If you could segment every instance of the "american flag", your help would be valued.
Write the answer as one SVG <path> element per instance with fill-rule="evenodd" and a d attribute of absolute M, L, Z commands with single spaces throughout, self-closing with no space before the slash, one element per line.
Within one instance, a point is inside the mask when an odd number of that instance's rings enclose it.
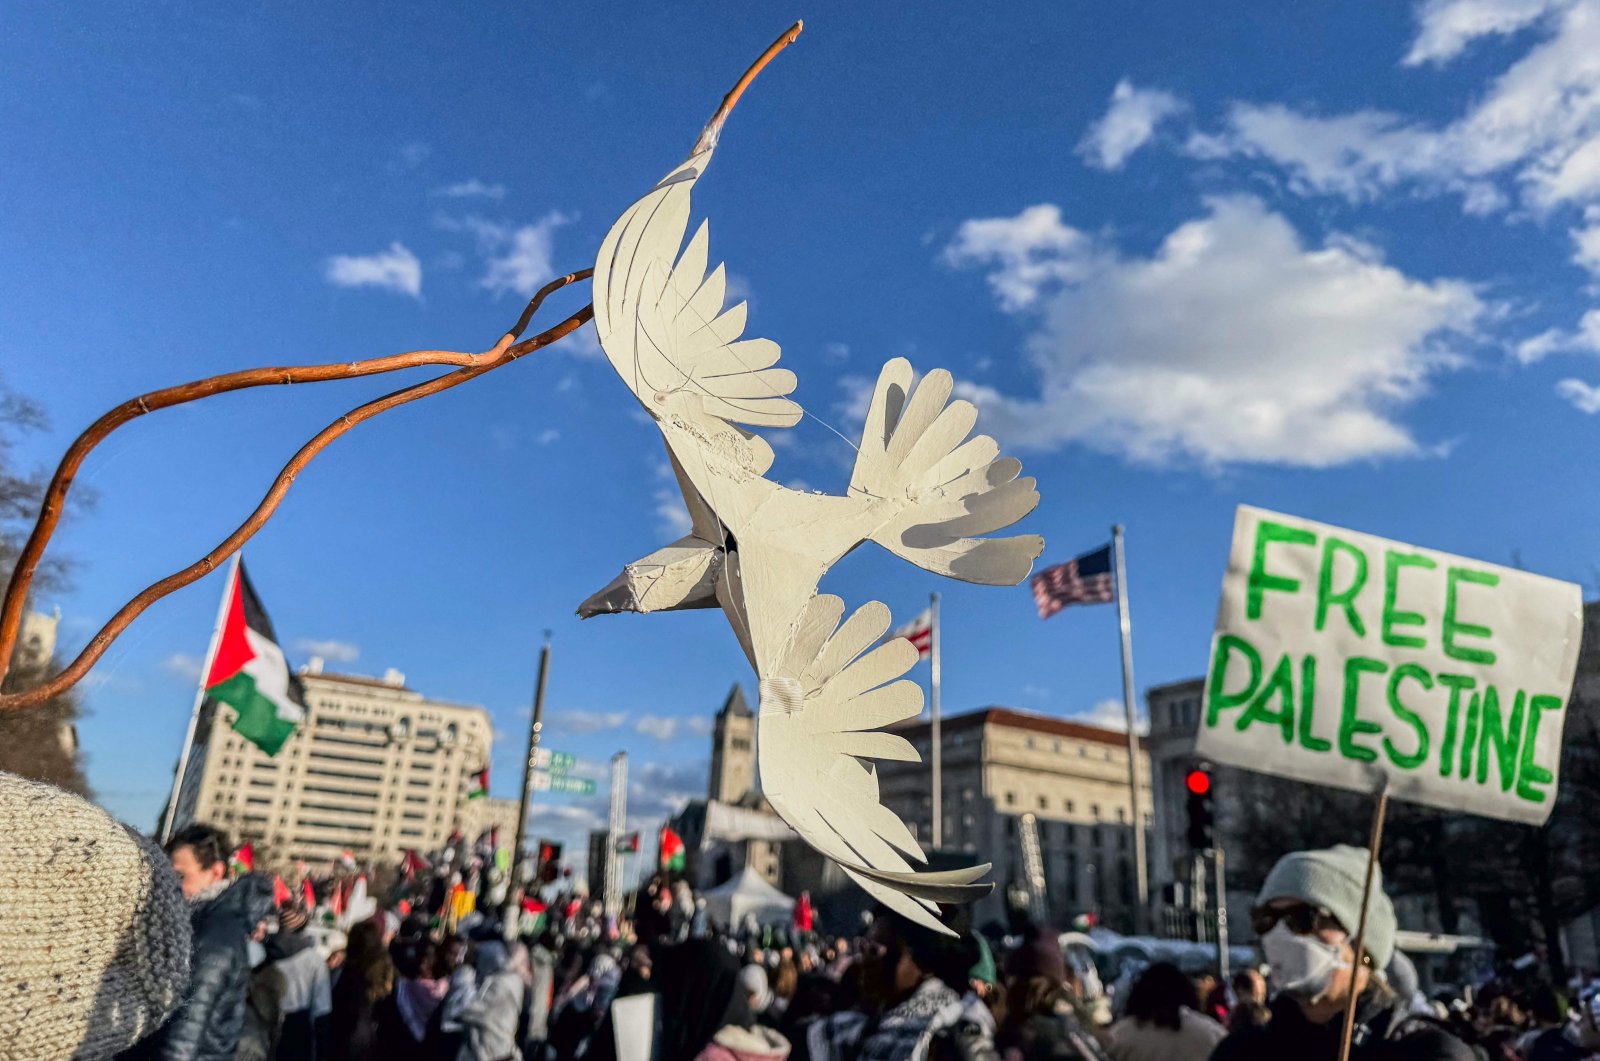
<path fill-rule="evenodd" d="M 1031 586 L 1041 619 L 1047 619 L 1071 604 L 1111 603 L 1115 599 L 1112 579 L 1111 546 L 1108 544 L 1067 562 L 1046 569 L 1033 576 Z"/>
<path fill-rule="evenodd" d="M 908 623 L 891 632 L 888 639 L 903 638 L 911 642 L 918 651 L 920 659 L 927 658 L 931 655 L 932 641 L 932 609 L 924 610 Z"/>

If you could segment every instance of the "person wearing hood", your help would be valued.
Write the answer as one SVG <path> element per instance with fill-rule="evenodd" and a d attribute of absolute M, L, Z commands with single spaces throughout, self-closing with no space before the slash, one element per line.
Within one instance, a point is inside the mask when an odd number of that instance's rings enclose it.
<path fill-rule="evenodd" d="M 751 986 L 743 979 L 739 960 L 712 940 L 692 940 L 659 951 L 652 980 L 659 985 L 658 1034 L 652 1047 L 657 1061 L 782 1061 L 789 1055 L 789 1044 L 777 1031 L 757 1026 L 751 1006 Z"/>
<path fill-rule="evenodd" d="M 247 940 L 272 906 L 272 882 L 250 873 L 229 884 L 226 864 L 232 849 L 225 834 L 211 826 L 195 824 L 176 832 L 165 848 L 189 906 L 191 929 L 191 977 L 183 1005 L 159 1033 L 141 1042 L 127 1057 L 165 1061 L 234 1061 L 241 1042 L 251 970 Z"/>
<path fill-rule="evenodd" d="M 1341 844 L 1328 849 L 1293 852 L 1280 859 L 1265 878 L 1251 918 L 1276 989 L 1267 1024 L 1232 1033 L 1218 1045 L 1212 1061 L 1252 1061 L 1293 1057 L 1297 1061 L 1322 1061 L 1338 1057 L 1346 1004 L 1354 992 L 1357 1006 L 1351 1058 L 1362 1061 L 1469 1061 L 1474 1055 L 1464 1043 L 1437 1026 L 1408 1019 L 1404 1003 L 1386 986 L 1380 971 L 1388 966 L 1394 951 L 1397 924 L 1393 905 L 1382 889 L 1381 871 L 1375 866 L 1362 961 L 1355 962 L 1354 935 L 1358 929 L 1368 856 L 1364 849 Z"/>
<path fill-rule="evenodd" d="M 279 930 L 264 941 L 265 958 L 276 968 L 282 979 L 282 1026 L 275 1055 L 276 1061 L 321 1061 L 329 1056 L 329 1019 L 332 1007 L 330 973 L 313 934 L 308 929 L 309 918 L 304 908 L 297 904 L 287 904 L 279 910 Z"/>
<path fill-rule="evenodd" d="M 531 972 L 527 948 L 520 941 L 495 947 L 481 946 L 477 958 L 477 987 L 472 997 L 456 1016 L 465 1034 L 458 1061 L 505 1061 L 519 1057 L 518 1030 Z"/>

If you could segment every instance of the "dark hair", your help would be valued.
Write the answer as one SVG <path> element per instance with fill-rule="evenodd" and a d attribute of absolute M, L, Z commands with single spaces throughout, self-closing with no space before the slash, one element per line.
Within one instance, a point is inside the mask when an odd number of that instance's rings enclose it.
<path fill-rule="evenodd" d="M 376 921 L 367 920 L 354 925 L 349 932 L 344 966 L 337 986 L 343 989 L 340 994 L 352 994 L 359 990 L 363 1001 L 369 1006 L 375 1004 L 389 994 L 393 987 L 395 969 L 389 954 L 382 941 L 382 928 Z"/>
<path fill-rule="evenodd" d="M 166 844 L 164 850 L 170 856 L 182 847 L 189 847 L 200 867 L 207 869 L 230 858 L 232 850 L 227 834 L 210 825 L 195 823 L 176 832 Z"/>
<path fill-rule="evenodd" d="M 960 937 L 944 935 L 915 922 L 892 910 L 879 906 L 874 913 L 874 921 L 884 921 L 889 925 L 894 939 L 918 968 L 956 989 L 964 988 L 971 963 L 966 956 L 966 949 Z"/>
<path fill-rule="evenodd" d="M 1175 1030 L 1180 1028 L 1180 1014 L 1183 1007 L 1196 1008 L 1197 1003 L 1196 990 L 1192 981 L 1171 962 L 1160 962 L 1150 965 L 1134 984 L 1130 992 L 1125 1013 L 1137 1021 Z"/>

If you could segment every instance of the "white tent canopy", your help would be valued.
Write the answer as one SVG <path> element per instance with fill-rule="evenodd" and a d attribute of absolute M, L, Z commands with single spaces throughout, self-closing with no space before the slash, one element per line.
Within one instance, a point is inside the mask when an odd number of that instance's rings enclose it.
<path fill-rule="evenodd" d="M 728 882 L 700 894 L 706 901 L 706 908 L 712 919 L 721 924 L 737 927 L 749 914 L 760 924 L 786 923 L 791 918 L 795 900 L 767 882 L 747 865 Z"/>

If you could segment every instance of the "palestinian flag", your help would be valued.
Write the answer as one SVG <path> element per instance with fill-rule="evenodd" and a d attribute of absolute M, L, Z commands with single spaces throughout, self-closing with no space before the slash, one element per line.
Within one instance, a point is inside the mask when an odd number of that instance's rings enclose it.
<path fill-rule="evenodd" d="M 616 852 L 620 854 L 638 853 L 641 845 L 639 832 L 635 832 L 619 838 L 616 845 Z"/>
<path fill-rule="evenodd" d="M 487 764 L 474 774 L 467 793 L 467 800 L 487 797 L 489 788 L 489 768 Z"/>
<path fill-rule="evenodd" d="M 274 906 L 280 908 L 286 904 L 292 902 L 292 893 L 281 876 L 274 876 Z"/>
<path fill-rule="evenodd" d="M 683 840 L 671 828 L 663 827 L 661 834 L 660 849 L 660 865 L 662 869 L 673 872 L 683 872 L 686 867 L 686 855 Z"/>
<path fill-rule="evenodd" d="M 225 595 L 224 617 L 205 687 L 207 696 L 234 709 L 233 729 L 268 755 L 274 756 L 307 715 L 302 683 L 290 670 L 270 622 L 240 562 L 235 564 Z"/>
<path fill-rule="evenodd" d="M 231 876 L 237 876 L 252 872 L 254 868 L 253 842 L 247 842 L 235 850 L 230 858 L 229 867 Z"/>

